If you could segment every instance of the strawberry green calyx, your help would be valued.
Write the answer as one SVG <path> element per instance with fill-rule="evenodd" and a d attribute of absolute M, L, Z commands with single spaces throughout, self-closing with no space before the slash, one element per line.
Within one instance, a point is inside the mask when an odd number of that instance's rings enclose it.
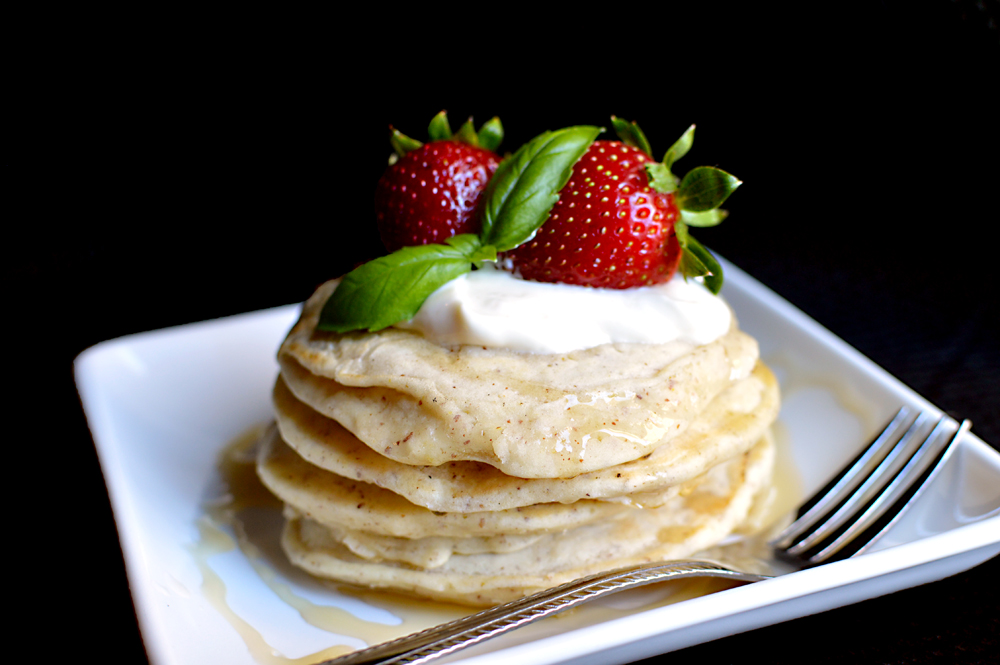
<path fill-rule="evenodd" d="M 679 268 L 683 278 L 704 277 L 704 283 L 713 294 L 718 294 L 723 284 L 722 267 L 712 254 L 693 238 L 688 231 L 688 226 L 707 227 L 718 225 L 728 214 L 718 208 L 742 182 L 727 172 L 713 167 L 698 167 L 686 173 L 674 194 L 682 218 L 674 224 L 682 252 L 681 262 Z"/>
<path fill-rule="evenodd" d="M 496 151 L 503 139 L 503 127 L 498 117 L 494 117 L 485 123 L 476 132 L 471 116 L 460 127 L 457 132 L 452 132 L 446 111 L 442 110 L 434 116 L 429 124 L 427 132 L 430 142 L 437 141 L 451 140 L 491 151 Z M 402 157 L 408 153 L 418 149 L 424 145 L 421 141 L 414 139 L 402 133 L 390 125 L 390 143 L 395 152 L 395 159 Z"/>
<path fill-rule="evenodd" d="M 429 125 L 428 130 L 428 135 L 431 141 L 446 140 L 451 139 L 453 135 L 451 130 L 446 111 L 444 109 L 434 116 Z"/>
<path fill-rule="evenodd" d="M 687 154 L 693 144 L 695 126 L 693 123 L 672 146 L 668 150 L 665 155 L 662 163 L 666 166 L 668 170 L 672 167 L 675 162 Z"/>
<path fill-rule="evenodd" d="M 477 133 L 477 137 L 480 147 L 495 152 L 499 147 L 503 139 L 504 131 L 501 123 L 499 117 L 495 116 L 482 125 Z"/>
<path fill-rule="evenodd" d="M 693 145 L 695 125 L 691 125 L 667 151 L 662 162 L 645 164 L 645 168 L 650 187 L 661 194 L 672 194 L 680 212 L 680 220 L 675 223 L 675 230 L 682 252 L 679 269 L 684 278 L 703 277 L 705 285 L 716 295 L 722 287 L 723 279 L 721 266 L 708 250 L 691 236 L 688 227 L 708 227 L 718 225 L 728 214 L 719 207 L 743 182 L 721 169 L 706 166 L 696 167 L 679 179 L 672 172 L 673 164 L 686 155 Z M 645 150 L 649 155 L 648 141 L 635 123 L 627 123 L 612 117 L 615 128 L 623 142 Z"/>
<path fill-rule="evenodd" d="M 394 150 L 396 158 L 404 156 L 408 153 L 418 149 L 424 145 L 421 141 L 413 139 L 408 136 L 403 134 L 390 125 L 390 143 Z"/>
<path fill-rule="evenodd" d="M 742 182 L 730 174 L 720 169 L 713 167 L 702 166 L 691 170 L 684 177 L 674 192 L 675 200 L 681 210 L 686 210 L 697 213 L 704 213 L 717 209 Z"/>
<path fill-rule="evenodd" d="M 470 117 L 467 121 L 460 126 L 454 138 L 459 141 L 475 147 L 479 147 L 478 137 L 474 127 L 472 118 Z"/>
<path fill-rule="evenodd" d="M 652 154 L 650 145 L 645 135 L 635 122 L 628 122 L 612 115 L 611 120 L 616 133 L 624 144 L 637 148 L 648 155 Z"/>
<path fill-rule="evenodd" d="M 683 277 L 703 277 L 705 285 L 713 294 L 718 294 L 721 289 L 723 282 L 722 267 L 711 253 L 689 234 L 687 225 L 682 222 L 675 223 L 675 229 L 682 251 L 679 269 Z"/>

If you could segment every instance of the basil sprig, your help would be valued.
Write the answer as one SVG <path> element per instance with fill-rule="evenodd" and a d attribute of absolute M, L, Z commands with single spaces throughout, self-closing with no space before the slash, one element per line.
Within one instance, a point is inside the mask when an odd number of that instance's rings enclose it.
<path fill-rule="evenodd" d="M 480 236 L 484 243 L 493 245 L 500 251 L 508 251 L 530 239 L 545 220 L 558 198 L 558 193 L 570 179 L 573 167 L 602 130 L 592 126 L 578 126 L 543 133 L 523 146 L 512 156 L 502 162 L 487 186 L 485 203 Z"/>
<path fill-rule="evenodd" d="M 413 317 L 427 298 L 440 287 L 488 260 L 496 260 L 497 253 L 510 250 L 530 239 L 547 218 L 550 210 L 558 199 L 558 193 L 571 177 L 573 167 L 602 130 L 592 126 L 578 126 L 542 133 L 501 163 L 488 185 L 485 196 L 482 230 L 479 235 L 465 234 L 449 238 L 445 243 L 406 247 L 362 265 L 346 275 L 323 307 L 317 327 L 321 330 L 343 332 L 362 329 L 376 331 Z M 437 118 L 431 133 L 445 134 L 446 125 Z"/>
<path fill-rule="evenodd" d="M 476 235 L 462 234 L 448 239 L 445 244 L 431 244 L 403 248 L 391 254 L 367 262 L 346 275 L 322 310 L 318 329 L 341 332 L 359 329 L 378 330 L 413 317 L 426 298 L 442 285 L 469 271 L 472 263 L 496 259 L 495 249 L 483 246 Z"/>

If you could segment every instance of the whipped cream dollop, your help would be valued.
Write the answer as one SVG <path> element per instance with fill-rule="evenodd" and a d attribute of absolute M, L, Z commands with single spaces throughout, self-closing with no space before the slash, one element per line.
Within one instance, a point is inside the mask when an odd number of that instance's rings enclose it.
<path fill-rule="evenodd" d="M 713 342 L 729 330 L 732 314 L 727 304 L 696 280 L 685 281 L 679 274 L 662 285 L 621 290 L 592 288 L 558 283 L 542 283 L 521 279 L 504 270 L 487 267 L 466 274 L 441 287 L 428 298 L 413 319 L 399 323 L 395 327 L 417 331 L 438 344 L 501 347 L 529 353 L 560 353 L 611 343 L 665 343 L 677 340 L 699 345 Z"/>

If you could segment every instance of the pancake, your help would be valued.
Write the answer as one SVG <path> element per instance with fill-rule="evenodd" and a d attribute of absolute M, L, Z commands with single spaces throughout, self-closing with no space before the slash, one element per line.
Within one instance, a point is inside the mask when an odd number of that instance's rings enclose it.
<path fill-rule="evenodd" d="M 754 500 L 769 483 L 775 446 L 767 435 L 747 453 L 711 470 L 707 479 L 686 495 L 677 497 L 657 509 L 631 509 L 611 519 L 599 520 L 567 531 L 550 533 L 514 551 L 482 553 L 453 553 L 434 561 L 432 566 L 421 566 L 412 555 L 393 560 L 389 551 L 360 556 L 344 543 L 343 535 L 293 511 L 283 534 L 283 545 L 293 563 L 318 576 L 476 606 L 483 606 L 513 600 L 529 593 L 602 570 L 657 560 L 682 558 L 715 544 L 735 529 L 753 509 Z M 418 540 L 412 549 L 421 548 Z"/>
<path fill-rule="evenodd" d="M 378 454 L 407 465 L 436 466 L 454 461 L 475 461 L 493 466 L 507 475 L 525 478 L 568 478 L 638 459 L 683 433 L 708 403 L 732 384 L 748 377 L 758 360 L 757 342 L 733 325 L 727 334 L 712 343 L 698 346 L 681 341 L 664 344 L 608 344 L 563 354 L 534 354 L 474 346 L 442 347 L 409 330 L 388 329 L 375 333 L 326 334 L 315 330 L 321 308 L 337 284 L 329 281 L 305 304 L 303 314 L 279 351 L 282 379 L 296 398 L 324 416 L 335 420 Z"/>
<path fill-rule="evenodd" d="M 567 530 L 596 520 L 607 519 L 629 508 L 629 504 L 586 499 L 569 504 L 537 504 L 507 510 L 458 513 L 435 511 L 414 504 L 396 493 L 365 482 L 348 479 L 308 463 L 284 443 L 273 425 L 260 444 L 258 474 L 268 489 L 289 506 L 320 523 L 403 538 L 416 539 L 437 536 L 462 537 L 466 536 L 527 535 Z M 670 489 L 651 498 L 649 502 L 661 504 L 685 488 Z"/>

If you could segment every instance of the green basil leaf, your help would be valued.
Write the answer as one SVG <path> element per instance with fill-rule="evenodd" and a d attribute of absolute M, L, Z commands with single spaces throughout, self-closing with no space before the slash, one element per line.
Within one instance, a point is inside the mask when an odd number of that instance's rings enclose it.
<path fill-rule="evenodd" d="M 591 126 L 576 126 L 541 134 L 523 146 L 513 155 L 502 162 L 487 186 L 480 238 L 484 245 L 492 245 L 500 252 L 510 250 L 528 240 L 546 220 L 550 210 L 558 199 L 558 193 L 570 179 L 573 167 L 603 129 Z"/>
<path fill-rule="evenodd" d="M 482 125 L 477 134 L 480 147 L 495 152 L 499 147 L 503 139 L 504 133 L 502 125 L 499 118 L 496 116 Z"/>
<path fill-rule="evenodd" d="M 704 166 L 693 169 L 684 176 L 675 194 L 675 200 L 679 208 L 696 212 L 708 211 L 721 205 L 728 197 L 742 182 L 730 174 L 718 168 Z"/>
<path fill-rule="evenodd" d="M 413 317 L 430 294 L 445 284 L 471 270 L 471 263 L 485 251 L 477 237 L 470 234 L 450 238 L 446 245 L 432 244 L 402 248 L 391 254 L 369 261 L 346 275 L 330 298 L 325 304 L 317 327 L 321 330 L 340 332 L 363 329 L 375 331 Z"/>
<path fill-rule="evenodd" d="M 474 128 L 472 117 L 469 117 L 465 123 L 463 123 L 455 134 L 454 138 L 459 141 L 475 147 L 479 147 L 479 142 L 477 134 Z"/>
<path fill-rule="evenodd" d="M 497 258 L 497 249 L 491 245 L 483 245 L 478 236 L 471 234 L 461 234 L 447 239 L 445 243 L 459 251 L 472 263 L 480 264 L 484 261 L 495 261 Z"/>
<path fill-rule="evenodd" d="M 443 242 L 448 246 L 457 250 L 463 254 L 463 256 L 468 256 L 478 251 L 482 247 L 479 237 L 473 234 L 459 234 L 448 238 Z"/>
<path fill-rule="evenodd" d="M 715 226 L 722 222 L 728 215 L 727 211 L 716 208 L 711 210 L 703 212 L 697 212 L 686 210 L 680 210 L 681 220 L 689 226 L 700 227 L 708 227 Z"/>
<path fill-rule="evenodd" d="M 390 125 L 391 136 L 390 134 L 390 143 L 397 154 L 401 157 L 405 156 L 409 152 L 413 151 L 421 147 L 423 143 L 417 140 L 411 138 L 403 134 Z"/>
<path fill-rule="evenodd" d="M 673 164 L 687 154 L 693 144 L 695 126 L 693 123 L 673 145 L 669 148 L 664 157 L 663 162 L 668 169 L 672 168 Z"/>
<path fill-rule="evenodd" d="M 437 141 L 446 140 L 452 138 L 452 133 L 446 112 L 443 110 L 435 115 L 428 128 L 428 135 L 431 141 Z"/>
<path fill-rule="evenodd" d="M 611 115 L 612 124 L 616 133 L 624 144 L 637 148 L 648 155 L 652 154 L 650 145 L 645 135 L 635 122 L 628 122 Z"/>
<path fill-rule="evenodd" d="M 663 194 L 667 194 L 675 191 L 678 183 L 677 179 L 664 164 L 655 162 L 648 162 L 645 165 L 649 185 L 656 191 Z"/>

